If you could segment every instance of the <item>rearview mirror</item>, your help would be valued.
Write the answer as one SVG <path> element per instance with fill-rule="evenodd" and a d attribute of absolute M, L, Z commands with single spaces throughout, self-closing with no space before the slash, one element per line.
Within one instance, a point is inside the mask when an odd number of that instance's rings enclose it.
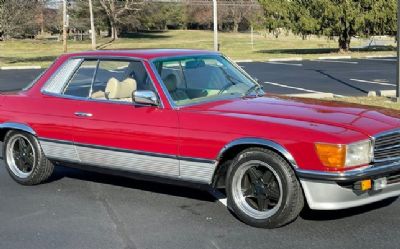
<path fill-rule="evenodd" d="M 132 95 L 132 99 L 134 103 L 146 105 L 150 105 L 157 106 L 160 104 L 156 95 L 153 91 L 144 90 L 140 90 L 138 91 L 134 91 Z"/>

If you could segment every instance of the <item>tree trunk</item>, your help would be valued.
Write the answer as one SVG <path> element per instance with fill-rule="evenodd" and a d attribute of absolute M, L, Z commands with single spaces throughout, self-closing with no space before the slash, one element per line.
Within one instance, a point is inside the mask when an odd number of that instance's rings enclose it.
<path fill-rule="evenodd" d="M 350 32 L 349 28 L 346 28 L 339 37 L 339 50 L 341 53 L 345 53 L 349 52 L 350 48 L 351 39 Z"/>
<path fill-rule="evenodd" d="M 118 38 L 118 31 L 117 26 L 116 26 L 114 21 L 112 20 L 110 20 L 111 37 L 112 40 L 117 40 Z"/>
<path fill-rule="evenodd" d="M 41 10 L 40 19 L 40 34 L 43 35 L 44 35 L 45 29 L 45 25 L 44 16 L 43 9 Z"/>
<path fill-rule="evenodd" d="M 233 32 L 237 33 L 239 29 L 239 23 L 236 21 L 234 21 L 233 26 Z"/>

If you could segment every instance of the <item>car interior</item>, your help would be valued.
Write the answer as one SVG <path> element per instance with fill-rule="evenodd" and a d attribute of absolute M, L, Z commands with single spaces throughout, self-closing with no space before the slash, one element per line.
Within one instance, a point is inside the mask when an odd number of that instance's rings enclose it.
<path fill-rule="evenodd" d="M 217 94 L 220 88 L 225 84 L 225 77 L 222 70 L 216 66 L 207 64 L 204 60 L 188 60 L 190 61 L 185 61 L 183 66 L 180 62 L 163 65 L 160 73 L 164 83 L 172 99 L 176 102 L 185 102 L 186 100 L 197 99 Z"/>
<path fill-rule="evenodd" d="M 69 95 L 94 99 L 127 102 L 132 102 L 132 93 L 137 90 L 154 90 L 152 83 L 144 67 L 141 62 L 133 61 L 100 61 L 95 77 L 93 82 L 93 76 L 95 73 L 95 67 L 87 63 L 83 63 L 80 68 L 76 72 L 64 90 L 64 94 Z"/>

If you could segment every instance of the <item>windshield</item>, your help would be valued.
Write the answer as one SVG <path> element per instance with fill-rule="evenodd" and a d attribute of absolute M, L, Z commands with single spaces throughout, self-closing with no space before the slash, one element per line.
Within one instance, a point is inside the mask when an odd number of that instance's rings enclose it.
<path fill-rule="evenodd" d="M 180 106 L 206 101 L 225 99 L 234 96 L 245 96 L 254 92 L 257 94 L 261 92 L 259 85 L 254 82 L 248 75 L 243 72 L 236 66 L 222 56 L 218 55 L 204 55 L 200 56 L 196 56 L 173 58 L 161 59 L 153 61 L 166 89 L 175 105 Z"/>

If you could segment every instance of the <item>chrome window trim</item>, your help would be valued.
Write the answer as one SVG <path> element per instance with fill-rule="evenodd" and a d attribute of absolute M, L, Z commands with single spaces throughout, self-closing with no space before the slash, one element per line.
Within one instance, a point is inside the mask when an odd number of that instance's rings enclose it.
<path fill-rule="evenodd" d="M 81 67 L 85 62 L 86 61 L 85 59 L 81 59 L 81 60 L 80 64 L 76 67 L 72 74 L 71 74 L 67 80 L 64 84 L 62 90 L 59 94 L 63 95 L 72 96 L 74 95 L 69 95 L 65 94 L 65 92 L 70 85 L 71 82 Z M 96 60 L 91 60 L 94 61 Z"/>
<path fill-rule="evenodd" d="M 247 78 L 253 82 L 253 83 L 262 87 L 258 82 L 254 79 L 241 67 L 235 62 L 227 56 L 221 54 L 221 56 L 231 63 L 234 67 L 244 74 Z"/>
<path fill-rule="evenodd" d="M 88 99 L 89 97 L 90 99 L 93 93 L 93 90 L 94 84 L 96 80 L 97 73 L 99 68 L 100 62 L 100 61 L 98 58 L 96 65 L 96 67 L 93 74 L 92 79 L 91 85 L 90 87 Z"/>
<path fill-rule="evenodd" d="M 76 59 L 82 59 L 78 66 L 74 70 L 74 71 L 68 78 L 64 83 L 63 90 L 68 83 L 75 74 L 85 60 L 86 59 L 93 60 L 97 60 L 97 68 L 101 60 L 111 60 L 132 61 L 141 62 L 145 70 L 157 96 L 159 101 L 159 106 L 153 106 L 151 107 L 163 109 L 166 108 L 162 100 L 154 82 L 151 78 L 149 71 L 144 64 L 147 60 L 140 58 L 136 57 L 122 56 L 74 56 L 69 58 L 65 61 L 63 63 L 60 67 L 69 60 Z M 46 91 L 45 87 L 47 83 L 51 78 L 44 83 L 42 88 L 40 92 L 44 95 L 55 97 L 59 97 L 65 99 L 88 101 L 98 102 L 116 104 L 128 105 L 139 106 L 145 106 L 150 107 L 149 105 L 145 105 L 137 104 L 133 102 L 108 100 L 96 99 L 90 98 L 90 96 L 86 97 L 79 97 L 70 95 L 60 94 L 50 92 Z M 59 70 L 58 68 L 54 75 Z M 97 74 L 97 70 L 96 71 Z"/>

